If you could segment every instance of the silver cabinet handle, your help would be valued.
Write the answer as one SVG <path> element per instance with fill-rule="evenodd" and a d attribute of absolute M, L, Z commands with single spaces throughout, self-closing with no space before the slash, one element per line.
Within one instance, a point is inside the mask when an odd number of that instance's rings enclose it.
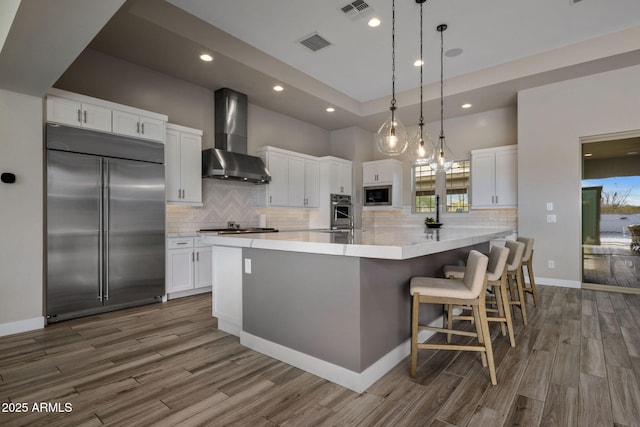
<path fill-rule="evenodd" d="M 179 188 L 178 193 L 178 197 L 180 200 L 181 196 L 181 191 Z"/>
<path fill-rule="evenodd" d="M 195 256 L 193 252 L 192 253 L 192 262 L 195 262 Z"/>
<path fill-rule="evenodd" d="M 141 123 L 141 132 L 144 136 L 145 131 L 144 133 L 144 123 Z"/>
<path fill-rule="evenodd" d="M 199 262 L 199 252 L 196 252 L 196 261 Z"/>
<path fill-rule="evenodd" d="M 87 123 L 87 111 L 85 110 L 84 109 L 83 114 L 84 123 Z"/>
<path fill-rule="evenodd" d="M 136 133 L 140 134 L 140 124 L 138 121 L 136 124 Z"/>
<path fill-rule="evenodd" d="M 496 195 L 496 200 L 495 198 L 496 202 L 494 203 L 498 204 L 498 195 Z"/>
<path fill-rule="evenodd" d="M 80 124 L 82 122 L 82 118 L 81 116 L 82 112 L 81 109 L 78 109 L 77 112 L 77 120 Z"/>
<path fill-rule="evenodd" d="M 175 244 L 179 245 L 185 245 L 188 243 L 186 242 L 179 242 Z"/>
<path fill-rule="evenodd" d="M 182 189 L 182 198 L 185 199 L 185 189 Z"/>
<path fill-rule="evenodd" d="M 272 202 L 272 196 L 269 196 L 269 204 L 273 203 Z"/>

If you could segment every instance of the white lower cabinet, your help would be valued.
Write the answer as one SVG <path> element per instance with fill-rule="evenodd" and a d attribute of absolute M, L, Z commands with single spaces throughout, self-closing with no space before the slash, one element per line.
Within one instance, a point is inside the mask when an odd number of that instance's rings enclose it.
<path fill-rule="evenodd" d="M 166 293 L 172 298 L 207 292 L 211 289 L 212 283 L 212 249 L 211 245 L 204 243 L 199 237 L 170 237 L 167 241 L 166 282 Z"/>
<path fill-rule="evenodd" d="M 218 320 L 218 329 L 222 330 L 234 335 L 239 336 L 242 329 L 242 248 L 213 246 L 213 268 L 212 313 Z"/>

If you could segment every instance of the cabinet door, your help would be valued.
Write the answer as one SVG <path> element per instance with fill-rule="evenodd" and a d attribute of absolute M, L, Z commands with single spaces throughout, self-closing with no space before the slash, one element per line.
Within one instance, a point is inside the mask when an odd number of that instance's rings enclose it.
<path fill-rule="evenodd" d="M 166 197 L 167 201 L 176 202 L 181 202 L 181 188 L 180 168 L 181 162 L 179 132 L 172 130 L 166 130 L 165 155 L 165 181 Z"/>
<path fill-rule="evenodd" d="M 194 253 L 193 248 L 187 248 L 183 249 L 174 249 L 167 251 L 167 263 L 166 292 L 169 293 L 193 289 L 193 285 L 194 281 L 193 274 L 194 269 L 193 265 Z"/>
<path fill-rule="evenodd" d="M 314 208 L 319 206 L 319 189 L 320 185 L 319 180 L 319 164 L 317 161 L 309 160 L 305 160 L 304 183 L 304 194 L 306 201 L 305 207 L 309 207 Z"/>
<path fill-rule="evenodd" d="M 89 129 L 105 132 L 112 132 L 112 110 L 110 109 L 90 104 L 82 104 L 82 127 Z"/>
<path fill-rule="evenodd" d="M 164 142 L 165 132 L 165 123 L 161 120 L 151 118 L 143 116 L 138 117 L 139 125 L 139 131 L 138 136 L 141 138 L 160 142 Z"/>
<path fill-rule="evenodd" d="M 382 162 L 378 164 L 377 171 L 377 183 L 393 183 L 394 177 L 394 165 L 389 163 Z"/>
<path fill-rule="evenodd" d="M 305 207 L 305 159 L 294 157 L 289 157 L 289 174 L 288 183 L 289 187 L 288 192 L 288 205 L 294 207 Z"/>
<path fill-rule="evenodd" d="M 112 115 L 112 123 L 113 133 L 123 135 L 135 137 L 139 137 L 139 117 L 138 115 L 125 112 L 117 110 L 113 110 Z"/>
<path fill-rule="evenodd" d="M 481 207 L 494 207 L 495 203 L 495 155 L 493 152 L 487 153 L 472 154 L 471 175 L 471 199 L 472 207 L 476 208 Z"/>
<path fill-rule="evenodd" d="M 212 249 L 211 245 L 206 247 L 198 247 L 194 249 L 195 253 L 195 264 L 194 287 L 197 288 L 212 286 Z"/>
<path fill-rule="evenodd" d="M 82 111 L 81 103 L 79 102 L 52 96 L 47 97 L 47 121 L 79 127 L 82 125 Z"/>
<path fill-rule="evenodd" d="M 363 164 L 363 185 L 372 184 L 377 184 L 377 180 L 378 170 L 377 164 Z"/>
<path fill-rule="evenodd" d="M 289 160 L 288 156 L 279 153 L 267 152 L 267 166 L 272 178 L 268 185 L 268 197 L 267 204 L 271 206 L 288 206 L 288 193 L 289 179 Z"/>
<path fill-rule="evenodd" d="M 352 179 L 352 167 L 349 165 L 338 163 L 337 166 L 338 186 L 337 190 L 340 192 L 337 194 L 351 195 Z"/>
<path fill-rule="evenodd" d="M 200 136 L 186 133 L 180 133 L 180 168 L 182 195 L 181 201 L 186 202 L 202 203 L 202 180 L 201 165 L 202 161 L 201 146 L 201 140 Z"/>
<path fill-rule="evenodd" d="M 496 152 L 495 159 L 495 183 L 496 205 L 503 207 L 513 207 L 517 206 L 517 150 L 505 150 Z"/>

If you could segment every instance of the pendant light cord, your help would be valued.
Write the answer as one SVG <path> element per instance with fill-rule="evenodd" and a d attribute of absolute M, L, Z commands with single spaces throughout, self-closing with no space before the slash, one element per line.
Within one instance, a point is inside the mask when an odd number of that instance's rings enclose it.
<path fill-rule="evenodd" d="M 444 108 L 443 95 L 443 58 L 444 54 L 443 43 L 443 33 L 445 29 L 446 31 L 447 25 L 442 25 L 438 27 L 441 35 L 441 51 L 440 84 L 440 92 L 441 98 L 440 100 L 441 118 L 440 145 L 441 153 L 443 150 L 444 131 L 443 128 L 443 112 Z"/>
<path fill-rule="evenodd" d="M 391 106 L 392 118 L 393 120 L 396 102 L 395 95 L 395 0 L 393 0 L 392 3 L 392 95 Z"/>
<path fill-rule="evenodd" d="M 420 142 L 421 146 L 424 143 L 422 129 L 424 125 L 423 108 L 423 67 L 424 63 L 423 58 L 423 3 L 420 3 L 420 124 L 419 122 L 420 130 Z"/>

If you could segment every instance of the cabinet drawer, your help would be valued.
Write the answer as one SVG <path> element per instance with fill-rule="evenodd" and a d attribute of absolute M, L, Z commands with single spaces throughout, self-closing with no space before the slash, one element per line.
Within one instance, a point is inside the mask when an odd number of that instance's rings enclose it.
<path fill-rule="evenodd" d="M 194 248 L 194 238 L 169 238 L 167 244 L 167 248 L 170 249 Z"/>

